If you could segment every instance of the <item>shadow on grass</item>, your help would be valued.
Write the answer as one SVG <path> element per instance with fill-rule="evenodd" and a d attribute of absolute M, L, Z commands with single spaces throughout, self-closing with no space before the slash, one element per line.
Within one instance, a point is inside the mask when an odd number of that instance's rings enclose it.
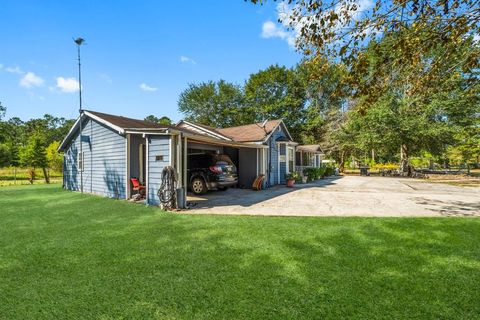
<path fill-rule="evenodd" d="M 474 318 L 480 311 L 477 299 L 480 282 L 479 247 L 480 221 L 475 219 L 277 218 L 273 217 L 197 216 L 168 214 L 154 208 L 48 188 L 38 188 L 16 194 L 16 202 L 0 193 L 1 218 L 8 223 L 0 225 L 0 265 L 2 317 L 9 318 L 194 318 L 201 319 L 224 318 L 263 319 L 294 318 Z"/>

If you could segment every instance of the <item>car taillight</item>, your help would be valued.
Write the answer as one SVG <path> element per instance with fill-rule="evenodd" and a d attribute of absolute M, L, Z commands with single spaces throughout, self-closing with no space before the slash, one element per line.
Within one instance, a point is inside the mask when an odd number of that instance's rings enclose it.
<path fill-rule="evenodd" d="M 211 166 L 209 167 L 210 171 L 212 171 L 214 173 L 221 174 L 223 172 L 221 167 L 219 166 Z"/>

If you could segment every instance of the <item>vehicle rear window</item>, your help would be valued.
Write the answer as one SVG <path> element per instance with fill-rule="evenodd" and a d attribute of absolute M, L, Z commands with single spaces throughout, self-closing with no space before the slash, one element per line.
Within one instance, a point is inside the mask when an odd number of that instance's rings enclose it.
<path fill-rule="evenodd" d="M 215 156 L 216 160 L 216 164 L 221 165 L 233 165 L 233 163 L 230 158 L 226 155 L 217 155 Z"/>

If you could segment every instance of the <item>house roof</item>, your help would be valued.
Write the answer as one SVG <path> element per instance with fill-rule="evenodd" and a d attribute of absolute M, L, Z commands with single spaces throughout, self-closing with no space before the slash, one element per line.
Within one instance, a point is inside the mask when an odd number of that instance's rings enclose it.
<path fill-rule="evenodd" d="M 297 146 L 297 150 L 300 151 L 315 153 L 323 153 L 323 151 L 321 149 L 320 145 L 316 144 L 312 144 L 310 145 L 301 145 Z"/>
<path fill-rule="evenodd" d="M 269 135 L 284 121 L 279 119 L 277 120 L 269 120 L 265 122 L 264 126 L 261 125 L 264 123 L 257 123 L 239 126 L 227 128 L 217 129 L 221 134 L 231 138 L 233 140 L 239 142 L 251 142 L 262 141 L 266 140 Z"/>
<path fill-rule="evenodd" d="M 213 134 L 214 136 L 237 142 L 262 142 L 268 139 L 270 135 L 278 126 L 283 125 L 288 138 L 283 141 L 292 141 L 291 135 L 281 119 L 269 120 L 262 122 L 234 127 L 222 128 L 217 128 L 184 120 L 180 121 L 177 125 L 177 127 L 185 127 L 185 125 L 194 127 L 207 135 Z"/>
<path fill-rule="evenodd" d="M 80 119 L 84 120 L 87 117 L 91 118 L 107 126 L 116 131 L 120 134 L 124 134 L 128 130 L 133 130 L 153 132 L 163 132 L 170 129 L 189 133 L 193 133 L 188 130 L 182 128 L 178 128 L 173 126 L 154 123 L 148 121 L 130 118 L 103 113 L 95 111 L 86 110 L 82 110 L 82 114 L 76 121 L 60 145 L 58 149 L 60 151 L 64 150 L 68 143 L 79 127 Z"/>
<path fill-rule="evenodd" d="M 128 133 L 142 133 L 166 132 L 172 130 L 180 131 L 198 137 L 203 134 L 206 138 L 209 134 L 214 139 L 223 141 L 227 140 L 233 143 L 263 142 L 269 137 L 278 126 L 283 125 L 288 138 L 284 141 L 293 141 L 282 120 L 270 120 L 263 123 L 258 123 L 234 127 L 219 129 L 204 125 L 192 123 L 187 121 L 182 121 L 176 126 L 166 125 L 154 123 L 147 121 L 109 114 L 95 111 L 83 110 L 82 116 L 78 118 L 59 147 L 59 151 L 64 150 L 79 127 L 80 121 L 88 117 L 93 119 L 107 126 L 121 134 Z M 201 129 L 200 132 L 179 125 L 183 122 Z"/>
<path fill-rule="evenodd" d="M 233 140 L 229 137 L 219 132 L 218 129 L 213 127 L 201 124 L 191 122 L 187 120 L 181 120 L 181 121 L 177 123 L 176 127 L 196 132 L 197 133 L 203 134 L 214 137 L 214 138 L 228 140 L 228 141 L 232 141 Z"/>
<path fill-rule="evenodd" d="M 174 128 L 173 126 L 165 125 L 137 119 L 114 115 L 98 112 L 96 111 L 84 110 L 88 115 L 88 113 L 98 117 L 114 125 L 123 129 L 147 129 L 145 128 L 153 129 L 157 129 Z"/>

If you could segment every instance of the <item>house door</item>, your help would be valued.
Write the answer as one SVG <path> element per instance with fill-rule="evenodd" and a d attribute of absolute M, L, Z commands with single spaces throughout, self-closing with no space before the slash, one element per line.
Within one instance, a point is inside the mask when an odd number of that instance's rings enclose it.
<path fill-rule="evenodd" d="M 140 144 L 139 147 L 139 181 L 143 184 L 145 184 L 145 180 L 146 172 L 145 173 L 146 167 L 146 151 L 145 144 Z"/>

